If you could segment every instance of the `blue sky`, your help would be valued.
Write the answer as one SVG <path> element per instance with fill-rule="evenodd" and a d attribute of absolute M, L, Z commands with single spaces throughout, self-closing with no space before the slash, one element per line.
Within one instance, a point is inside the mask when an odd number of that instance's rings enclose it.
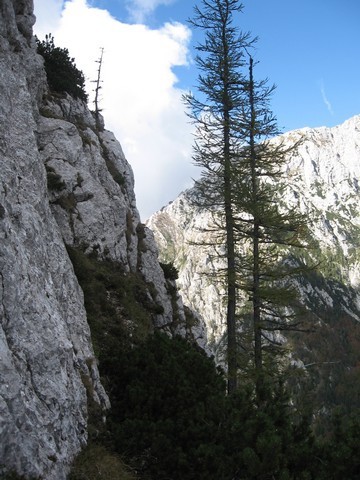
<path fill-rule="evenodd" d="M 239 16 L 239 25 L 241 29 L 259 37 L 255 54 L 259 61 L 257 72 L 261 78 L 269 78 L 269 83 L 275 83 L 277 88 L 273 101 L 273 109 L 281 127 L 286 131 L 307 126 L 334 126 L 360 112 L 360 2 L 356 0 L 304 0 L 300 1 L 278 0 L 243 0 L 243 14 Z M 173 21 L 184 23 L 192 16 L 195 2 L 190 0 L 168 0 L 168 4 L 161 4 L 140 19 L 152 28 L 158 28 L 166 22 Z M 91 4 L 106 8 L 117 18 L 125 22 L 135 22 L 133 3 L 119 0 L 93 0 Z M 186 89 L 195 85 L 197 72 L 194 68 L 174 68 L 180 81 L 179 86 Z"/>
<path fill-rule="evenodd" d="M 56 45 L 67 47 L 89 80 L 94 77 L 99 48 L 104 46 L 103 108 L 107 128 L 115 132 L 135 173 L 137 202 L 143 219 L 176 197 L 181 190 L 190 186 L 197 173 L 191 162 L 191 128 L 186 120 L 180 94 L 196 85 L 197 74 L 193 59 L 197 33 L 192 31 L 185 21 L 192 16 L 194 2 L 190 0 L 56 0 L 35 0 L 35 12 L 39 20 L 34 29 L 40 38 L 50 31 L 54 34 Z M 243 0 L 244 9 L 239 18 L 239 27 L 259 37 L 254 57 L 259 61 L 256 71 L 258 78 L 267 78 L 277 86 L 272 102 L 272 108 L 282 132 L 304 127 L 335 126 L 360 112 L 360 0 Z"/>

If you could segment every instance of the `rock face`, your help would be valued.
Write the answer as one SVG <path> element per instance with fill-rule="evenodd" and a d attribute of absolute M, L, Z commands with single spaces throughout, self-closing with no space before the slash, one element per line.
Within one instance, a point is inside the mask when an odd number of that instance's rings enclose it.
<path fill-rule="evenodd" d="M 140 272 L 149 286 L 148 296 L 160 307 L 153 317 L 153 325 L 165 327 L 171 324 L 176 313 L 178 333 L 185 332 L 185 312 L 180 295 L 169 294 L 169 284 L 158 261 L 158 251 L 152 234 L 140 221 L 135 202 L 133 173 L 116 139 L 97 122 L 84 103 L 65 95 L 52 95 L 48 90 L 42 58 L 37 55 L 32 32 L 34 21 L 32 0 L 2 0 L 0 8 L 0 149 L 1 155 L 0 192 L 0 475 L 12 471 L 24 476 L 60 480 L 66 478 L 70 464 L 87 440 L 87 403 L 89 394 L 104 409 L 108 408 L 109 402 L 100 382 L 87 322 L 83 296 L 66 249 L 66 245 L 97 253 L 98 257 L 120 263 L 126 272 Z"/>
<path fill-rule="evenodd" d="M 83 297 L 66 252 L 61 233 L 51 212 L 47 192 L 46 171 L 38 151 L 36 134 L 38 119 L 37 106 L 46 85 L 42 63 L 32 47 L 31 28 L 34 20 L 31 2 L 15 2 L 4 0 L 1 5 L 0 28 L 1 55 L 0 82 L 1 99 L 0 114 L 1 183 L 0 194 L 0 360 L 1 364 L 0 399 L 0 474 L 3 468 L 36 477 L 64 479 L 69 461 L 87 440 L 87 393 L 83 382 L 86 376 L 93 384 L 95 399 L 106 407 L 108 401 L 99 380 L 83 303 Z"/>
<path fill-rule="evenodd" d="M 335 308 L 354 320 L 360 321 L 360 258 L 359 254 L 360 222 L 360 209 L 359 205 L 360 193 L 359 181 L 360 173 L 360 116 L 356 116 L 343 124 L 333 128 L 303 129 L 285 134 L 281 137 L 288 145 L 301 138 L 302 142 L 297 154 L 290 160 L 287 168 L 288 188 L 284 200 L 287 204 L 296 206 L 303 212 L 308 214 L 312 234 L 318 246 L 311 254 L 315 259 L 321 262 L 320 270 L 323 277 L 320 285 L 306 281 L 300 286 L 303 302 L 315 315 L 330 308 Z M 201 315 L 206 323 L 208 336 L 214 347 L 219 343 L 225 328 L 225 317 L 221 301 L 224 294 L 222 287 L 206 274 L 214 272 L 214 261 L 206 248 L 194 244 L 206 241 L 204 231 L 210 223 L 209 214 L 199 210 L 192 205 L 191 198 L 194 192 L 190 190 L 180 195 L 176 200 L 152 216 L 147 224 L 154 232 L 160 251 L 162 261 L 173 262 L 179 270 L 179 288 L 185 303 Z"/>
<path fill-rule="evenodd" d="M 207 275 L 216 268 L 211 253 L 207 249 L 197 245 L 205 241 L 203 230 L 207 228 L 210 219 L 208 215 L 194 207 L 191 200 L 193 194 L 191 190 L 183 193 L 174 201 L 160 211 L 151 216 L 147 224 L 154 233 L 159 249 L 160 257 L 163 262 L 172 262 L 179 271 L 178 288 L 185 303 L 202 318 L 206 325 L 208 341 L 213 344 L 220 340 L 225 328 L 225 317 L 221 305 L 221 299 L 225 292 L 222 286 Z"/>
<path fill-rule="evenodd" d="M 120 145 L 112 133 L 97 125 L 94 117 L 83 102 L 75 100 L 68 96 L 62 98 L 47 96 L 41 105 L 36 134 L 39 154 L 47 173 L 48 193 L 52 212 L 66 245 L 80 248 L 87 253 L 96 253 L 99 257 L 121 264 L 127 272 L 141 272 L 145 282 L 152 286 L 150 296 L 152 301 L 161 307 L 162 313 L 155 314 L 154 325 L 160 327 L 172 324 L 174 315 L 173 303 L 163 271 L 158 260 L 158 249 L 152 233 L 140 220 L 135 201 L 133 172 L 123 153 Z M 182 324 L 186 323 L 184 309 L 180 298 L 180 307 L 175 309 L 180 322 L 178 333 L 182 332 Z"/>

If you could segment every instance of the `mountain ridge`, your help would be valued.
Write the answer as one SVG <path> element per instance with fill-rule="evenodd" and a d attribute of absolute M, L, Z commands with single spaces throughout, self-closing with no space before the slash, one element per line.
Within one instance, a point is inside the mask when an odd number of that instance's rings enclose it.
<path fill-rule="evenodd" d="M 322 261 L 324 274 L 344 283 L 357 291 L 349 311 L 356 320 L 360 321 L 360 297 L 358 291 L 360 279 L 360 260 L 359 255 L 360 221 L 359 204 L 360 192 L 358 179 L 360 175 L 360 114 L 335 127 L 305 128 L 283 134 L 273 140 L 290 145 L 300 140 L 298 151 L 289 161 L 286 170 L 288 181 L 286 196 L 287 203 L 295 206 L 308 216 L 313 238 L 320 246 L 317 251 L 318 260 Z M 192 245 L 209 222 L 206 212 L 202 212 L 196 207 L 191 206 L 191 200 L 194 190 L 189 189 L 168 205 L 150 217 L 146 224 L 153 230 L 159 247 L 161 260 L 171 262 L 179 269 L 178 285 L 185 302 L 205 319 L 210 336 L 215 334 L 214 329 L 222 333 L 225 322 L 224 315 L 212 313 L 219 311 L 219 292 L 215 285 L 208 285 L 198 274 L 211 259 L 198 246 Z M 199 300 L 203 294 L 205 300 Z M 197 250 L 199 258 L 195 259 Z M 337 264 L 333 258 L 338 258 Z"/>

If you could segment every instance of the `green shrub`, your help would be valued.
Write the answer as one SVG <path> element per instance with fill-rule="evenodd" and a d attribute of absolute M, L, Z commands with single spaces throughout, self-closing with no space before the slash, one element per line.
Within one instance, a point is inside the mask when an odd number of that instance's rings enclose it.
<path fill-rule="evenodd" d="M 54 40 L 51 34 L 47 34 L 44 41 L 40 41 L 36 36 L 37 47 L 37 51 L 44 59 L 44 64 L 48 82 L 50 89 L 55 92 L 62 93 L 66 92 L 74 98 L 78 98 L 87 102 L 87 95 L 85 91 L 85 78 L 83 72 L 76 67 L 75 60 L 69 56 L 69 51 L 65 48 L 55 47 Z"/>
<path fill-rule="evenodd" d="M 162 268 L 164 273 L 165 279 L 171 280 L 175 280 L 178 279 L 179 272 L 172 262 L 168 263 L 160 263 L 161 268 Z"/>
<path fill-rule="evenodd" d="M 116 450 L 121 454 L 126 454 L 127 460 L 145 477 L 159 480 L 171 478 L 173 480 L 223 478 L 216 475 L 223 466 L 220 459 L 223 453 L 221 444 L 217 443 L 217 431 L 222 419 L 222 415 L 225 398 L 225 384 L 223 378 L 216 369 L 213 362 L 205 353 L 182 338 L 172 338 L 156 332 L 141 345 L 125 353 L 118 351 L 118 361 L 113 379 L 111 392 L 112 412 L 110 420 Z"/>
<path fill-rule="evenodd" d="M 56 191 L 60 191 L 66 188 L 66 186 L 61 176 L 57 173 L 56 172 L 54 168 L 48 165 L 45 165 L 46 170 L 47 174 L 47 185 L 49 190 Z"/>
<path fill-rule="evenodd" d="M 157 332 L 141 345 L 126 352 L 118 352 L 112 377 L 111 390 L 112 413 L 109 420 L 115 450 L 129 462 L 143 478 L 151 480 L 197 480 L 260 479 L 303 480 L 316 478 L 313 474 L 314 455 L 312 438 L 306 418 L 298 422 L 281 387 L 268 391 L 267 399 L 261 407 L 255 404 L 251 389 L 243 389 L 231 396 L 226 396 L 224 378 L 203 351 L 179 337 L 171 338 Z"/>
<path fill-rule="evenodd" d="M 332 431 L 328 438 L 322 443 L 322 455 L 325 460 L 325 471 L 323 476 L 319 476 L 319 479 L 330 480 L 344 480 L 342 479 L 360 480 L 359 460 L 360 458 L 360 409 L 355 409 L 350 413 L 346 413 L 340 408 L 333 413 L 331 418 L 332 426 Z"/>

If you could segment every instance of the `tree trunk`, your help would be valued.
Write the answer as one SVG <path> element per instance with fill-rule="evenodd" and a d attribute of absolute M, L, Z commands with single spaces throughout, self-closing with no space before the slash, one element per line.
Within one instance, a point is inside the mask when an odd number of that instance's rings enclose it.
<path fill-rule="evenodd" d="M 237 357 L 236 334 L 236 283 L 235 260 L 234 227 L 234 223 L 231 200 L 231 185 L 230 181 L 231 177 L 227 172 L 230 168 L 230 165 L 225 165 L 225 205 L 226 227 L 227 266 L 227 345 L 228 367 L 228 393 L 231 394 L 237 389 Z M 230 163 L 228 159 L 227 163 Z"/>
<path fill-rule="evenodd" d="M 256 398 L 259 403 L 262 401 L 263 393 L 263 370 L 262 347 L 261 309 L 260 280 L 260 267 L 259 263 L 260 255 L 259 249 L 260 229 L 260 224 L 257 206 L 258 202 L 258 176 L 256 171 L 257 161 L 255 146 L 256 122 L 256 115 L 254 103 L 253 63 L 252 57 L 250 55 L 249 77 L 250 75 L 249 88 L 249 98 L 251 113 L 251 120 L 249 140 L 250 140 L 250 153 L 251 173 L 253 204 L 254 208 L 253 221 L 253 238 L 252 236 L 253 249 L 252 293 L 253 313 L 254 347 L 255 379 Z"/>
<path fill-rule="evenodd" d="M 224 141 L 224 194 L 225 216 L 226 242 L 227 268 L 227 345 L 228 367 L 228 394 L 234 393 L 237 388 L 237 357 L 236 334 L 236 279 L 235 256 L 234 223 L 232 200 L 232 174 L 230 144 L 230 118 L 231 102 L 229 94 L 229 58 L 228 47 L 226 37 L 226 21 L 223 24 L 223 47 L 224 51 L 223 102 L 224 125 L 223 129 Z"/>

